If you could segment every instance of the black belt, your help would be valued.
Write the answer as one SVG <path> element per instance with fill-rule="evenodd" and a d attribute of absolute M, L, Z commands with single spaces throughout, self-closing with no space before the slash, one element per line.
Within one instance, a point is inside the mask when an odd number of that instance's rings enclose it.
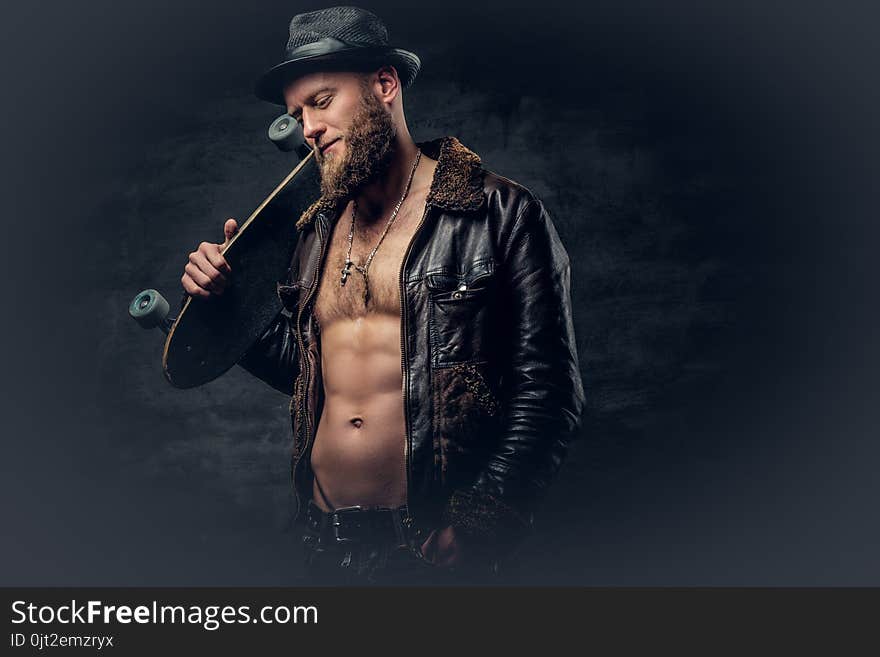
<path fill-rule="evenodd" d="M 310 501 L 307 508 L 306 519 L 307 528 L 318 540 L 320 544 L 384 543 L 403 546 L 409 544 L 408 534 L 404 520 L 408 515 L 406 505 L 398 508 L 366 507 L 357 506 L 340 508 L 326 513 Z"/>

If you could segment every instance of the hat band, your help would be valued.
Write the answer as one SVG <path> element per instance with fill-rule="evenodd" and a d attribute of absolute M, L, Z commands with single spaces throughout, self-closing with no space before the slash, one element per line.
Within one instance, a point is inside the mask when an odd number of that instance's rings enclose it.
<path fill-rule="evenodd" d="M 287 60 L 307 58 L 325 55 L 356 48 L 369 48 L 382 47 L 382 44 L 365 44 L 349 43 L 330 37 L 326 37 L 321 40 L 299 46 L 286 52 Z"/>

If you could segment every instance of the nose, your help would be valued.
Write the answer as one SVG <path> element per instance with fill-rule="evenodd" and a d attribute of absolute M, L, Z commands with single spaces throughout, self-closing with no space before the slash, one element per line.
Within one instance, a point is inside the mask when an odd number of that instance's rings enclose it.
<path fill-rule="evenodd" d="M 326 130 L 326 126 L 323 122 L 319 121 L 308 112 L 306 108 L 303 108 L 302 113 L 302 124 L 304 137 L 310 142 L 313 147 L 315 142 Z"/>

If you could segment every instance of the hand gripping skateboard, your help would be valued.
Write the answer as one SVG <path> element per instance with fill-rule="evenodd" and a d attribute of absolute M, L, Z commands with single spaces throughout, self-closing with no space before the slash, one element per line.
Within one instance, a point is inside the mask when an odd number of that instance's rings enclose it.
<path fill-rule="evenodd" d="M 189 388 L 212 381 L 233 367 L 267 329 L 282 307 L 277 294 L 277 284 L 286 280 L 297 237 L 295 222 L 319 194 L 320 181 L 318 167 L 294 120 L 285 114 L 274 121 L 269 129 L 269 138 L 283 151 L 297 150 L 303 159 L 257 208 L 224 246 L 222 253 L 232 269 L 224 294 L 206 299 L 188 298 L 176 318 L 169 317 L 170 304 L 155 290 L 144 290 L 135 297 L 129 307 L 129 314 L 145 328 L 159 328 L 167 333 L 162 360 L 164 375 L 177 388 Z"/>

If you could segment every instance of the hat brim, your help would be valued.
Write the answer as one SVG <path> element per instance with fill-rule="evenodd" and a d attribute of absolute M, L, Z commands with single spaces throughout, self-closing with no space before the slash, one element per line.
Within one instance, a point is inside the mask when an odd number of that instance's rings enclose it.
<path fill-rule="evenodd" d="M 283 62 L 266 71 L 258 80 L 254 89 L 255 95 L 262 100 L 284 106 L 285 102 L 283 91 L 285 86 L 301 76 L 318 71 L 367 71 L 386 65 L 393 65 L 397 71 L 403 87 L 408 87 L 414 80 L 420 69 L 420 59 L 413 53 L 402 49 L 389 47 L 373 48 L 355 47 L 331 53 L 299 58 Z"/>

